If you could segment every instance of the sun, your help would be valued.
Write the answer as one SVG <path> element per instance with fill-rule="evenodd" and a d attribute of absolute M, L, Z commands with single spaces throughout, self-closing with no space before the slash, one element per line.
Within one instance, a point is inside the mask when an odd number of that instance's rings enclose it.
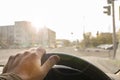
<path fill-rule="evenodd" d="M 32 25 L 36 30 L 37 32 L 42 28 L 44 27 L 44 24 L 38 21 L 32 21 Z"/>

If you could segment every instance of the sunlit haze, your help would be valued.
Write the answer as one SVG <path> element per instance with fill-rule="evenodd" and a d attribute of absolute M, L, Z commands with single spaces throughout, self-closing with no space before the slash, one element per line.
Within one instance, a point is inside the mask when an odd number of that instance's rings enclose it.
<path fill-rule="evenodd" d="M 36 26 L 36 29 L 38 29 L 45 26 L 51 29 L 56 32 L 57 39 L 62 38 L 74 40 L 77 39 L 81 40 L 83 37 L 83 33 L 86 32 L 92 32 L 93 35 L 95 35 L 97 31 L 102 32 L 112 32 L 112 20 L 111 16 L 107 16 L 106 14 L 103 14 L 104 9 L 102 7 L 107 5 L 107 0 L 0 0 L 0 25 L 9 25 L 14 24 L 15 21 L 29 21 Z M 120 27 L 120 23 L 118 15 L 118 9 L 117 5 L 120 4 L 120 1 L 118 0 L 116 2 L 115 0 L 116 10 L 116 28 L 119 29 Z M 73 34 L 70 33 L 72 32 Z"/>

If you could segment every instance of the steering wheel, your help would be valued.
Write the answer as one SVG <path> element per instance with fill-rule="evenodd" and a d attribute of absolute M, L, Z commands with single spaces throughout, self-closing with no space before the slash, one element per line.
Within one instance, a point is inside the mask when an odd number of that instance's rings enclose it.
<path fill-rule="evenodd" d="M 53 67 L 48 73 L 44 80 L 113 80 L 105 74 L 105 73 L 95 66 L 84 60 L 80 58 L 75 56 L 62 53 L 49 53 L 45 55 L 42 60 L 42 64 L 52 55 L 56 55 L 60 56 L 60 60 L 57 65 Z"/>

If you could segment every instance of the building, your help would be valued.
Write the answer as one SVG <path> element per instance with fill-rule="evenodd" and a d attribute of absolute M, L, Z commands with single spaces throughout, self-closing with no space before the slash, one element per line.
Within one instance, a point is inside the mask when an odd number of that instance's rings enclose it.
<path fill-rule="evenodd" d="M 36 33 L 36 32 L 31 23 L 32 22 L 24 21 L 17 21 L 16 23 L 15 21 L 14 30 L 14 43 L 17 45 L 19 45 L 23 47 L 29 46 L 33 46 L 31 45 L 34 44 L 35 37 L 34 37 Z"/>
<path fill-rule="evenodd" d="M 67 47 L 71 45 L 70 41 L 65 39 L 57 39 L 56 42 L 56 47 Z"/>
<path fill-rule="evenodd" d="M 56 33 L 50 29 L 46 27 L 45 27 L 41 29 L 40 30 L 38 33 L 38 44 L 45 47 L 49 47 L 54 48 L 56 44 Z"/>
<path fill-rule="evenodd" d="M 4 48 L 13 47 L 13 48 L 17 48 L 32 47 L 36 45 L 36 44 L 44 47 L 50 47 L 54 48 L 56 44 L 56 33 L 50 29 L 46 27 L 43 28 L 39 30 L 38 34 L 36 34 L 36 30 L 35 29 L 32 25 L 31 22 L 25 21 L 16 21 L 14 25 L 2 26 L 0 26 L 0 46 Z"/>
<path fill-rule="evenodd" d="M 9 45 L 12 45 L 14 40 L 14 25 L 9 25 L 7 26 L 0 26 L 0 47 L 1 45 L 4 49 L 5 48 L 9 47 Z"/>
<path fill-rule="evenodd" d="M 31 46 L 35 41 L 34 42 L 35 38 L 35 32 L 36 32 L 31 23 L 27 21 L 16 21 L 14 25 L 2 26 L 0 26 L 0 46 L 4 48 L 11 47 L 11 46 L 18 47 L 24 47 Z"/>

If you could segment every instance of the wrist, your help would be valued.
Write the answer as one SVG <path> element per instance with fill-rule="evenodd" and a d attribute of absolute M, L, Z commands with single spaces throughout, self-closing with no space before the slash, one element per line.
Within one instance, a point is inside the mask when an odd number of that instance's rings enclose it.
<path fill-rule="evenodd" d="M 2 73 L 0 77 L 4 79 L 11 80 L 24 80 L 22 78 L 14 73 L 3 73 L 3 75 Z"/>

